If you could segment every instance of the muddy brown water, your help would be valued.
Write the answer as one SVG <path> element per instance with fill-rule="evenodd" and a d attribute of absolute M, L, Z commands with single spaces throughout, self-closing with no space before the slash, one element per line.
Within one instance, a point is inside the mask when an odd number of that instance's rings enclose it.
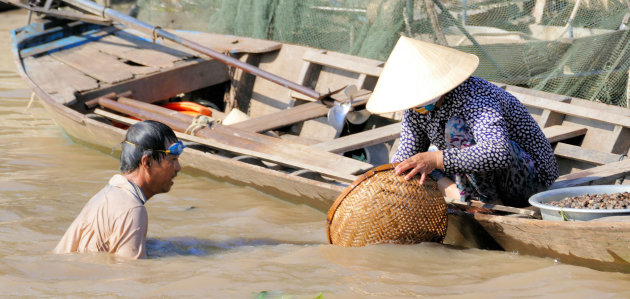
<path fill-rule="evenodd" d="M 116 157 L 73 142 L 53 121 L 38 102 L 26 109 L 30 94 L 27 85 L 18 75 L 10 45 L 10 30 L 27 22 L 25 11 L 0 12 L 0 297 L 159 297 L 252 298 L 263 294 L 267 298 L 314 298 L 321 294 L 322 298 L 402 298 L 425 297 L 462 298 L 625 298 L 630 297 L 630 274 L 604 272 L 558 263 L 551 259 L 523 256 L 517 253 L 453 248 L 437 244 L 422 244 L 410 246 L 384 245 L 355 248 L 343 248 L 327 245 L 325 237 L 325 214 L 305 206 L 293 204 L 250 189 L 183 173 L 178 176 L 171 193 L 155 196 L 146 204 L 149 213 L 148 252 L 150 259 L 134 261 L 120 260 L 104 254 L 55 255 L 50 252 L 88 198 L 98 191 L 117 170 L 118 164 Z"/>

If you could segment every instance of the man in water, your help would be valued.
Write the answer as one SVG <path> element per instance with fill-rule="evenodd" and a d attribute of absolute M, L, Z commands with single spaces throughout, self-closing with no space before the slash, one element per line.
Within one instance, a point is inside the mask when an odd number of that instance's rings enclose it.
<path fill-rule="evenodd" d="M 135 259 L 146 258 L 146 249 L 145 245 L 148 225 L 148 216 L 144 204 L 154 195 L 168 192 L 173 184 L 173 180 L 181 168 L 178 158 L 185 147 L 168 126 L 156 121 L 143 121 L 135 124 L 129 128 L 123 142 L 120 163 L 121 174 L 114 175 L 103 189 L 90 199 L 73 222 L 55 249 L 55 253 L 109 252 L 117 256 Z"/>

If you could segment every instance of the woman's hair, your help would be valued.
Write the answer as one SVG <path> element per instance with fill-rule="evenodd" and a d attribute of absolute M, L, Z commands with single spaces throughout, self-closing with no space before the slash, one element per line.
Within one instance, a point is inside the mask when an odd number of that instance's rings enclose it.
<path fill-rule="evenodd" d="M 127 173 L 134 171 L 139 167 L 143 156 L 148 155 L 159 164 L 166 154 L 163 150 L 166 150 L 165 146 L 179 141 L 171 128 L 159 122 L 150 120 L 146 120 L 137 123 L 128 128 L 125 139 L 122 143 L 122 151 L 120 159 L 120 172 Z"/>

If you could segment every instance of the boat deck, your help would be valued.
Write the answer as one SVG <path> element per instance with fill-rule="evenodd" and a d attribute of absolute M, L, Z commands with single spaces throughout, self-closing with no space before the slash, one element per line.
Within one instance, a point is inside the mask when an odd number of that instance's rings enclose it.
<path fill-rule="evenodd" d="M 50 42 L 20 49 L 20 53 L 24 66 L 34 82 L 58 102 L 69 106 L 79 99 L 78 95 L 105 89 L 123 82 L 136 80 L 155 74 L 165 72 L 186 66 L 203 63 L 211 59 L 172 42 L 159 39 L 154 43 L 134 30 L 120 30 L 75 22 L 66 28 L 48 31 L 43 35 L 38 32 L 18 32 L 22 40 L 29 39 L 28 35 L 36 35 L 39 39 L 54 38 L 63 31 L 71 30 L 77 33 Z M 177 33 L 185 35 L 199 43 L 217 51 L 235 54 L 240 53 L 263 53 L 276 51 L 282 47 L 280 43 L 269 41 L 256 41 L 246 38 L 239 38 L 221 35 L 210 35 L 191 32 Z M 207 86 L 228 81 L 227 69 L 219 67 L 218 71 L 222 73 L 197 84 Z M 135 97 L 149 102 L 155 99 L 136 94 Z M 168 98 L 168 93 L 163 93 L 161 99 Z M 181 87 L 172 85 L 172 90 Z M 192 90 L 198 86 L 190 86 Z"/>

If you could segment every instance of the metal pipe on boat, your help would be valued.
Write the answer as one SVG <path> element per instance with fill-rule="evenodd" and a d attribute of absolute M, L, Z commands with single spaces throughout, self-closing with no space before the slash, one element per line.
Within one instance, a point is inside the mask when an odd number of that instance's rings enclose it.
<path fill-rule="evenodd" d="M 63 0 L 65 3 L 104 17 L 106 16 L 123 24 L 132 27 L 141 29 L 146 33 L 152 35 L 154 39 L 157 37 L 162 37 L 223 62 L 227 65 L 241 69 L 253 75 L 258 76 L 312 98 L 321 99 L 326 96 L 312 89 L 265 71 L 259 68 L 241 61 L 235 58 L 220 53 L 214 50 L 178 36 L 162 29 L 158 26 L 153 26 L 121 13 L 88 0 Z"/>

